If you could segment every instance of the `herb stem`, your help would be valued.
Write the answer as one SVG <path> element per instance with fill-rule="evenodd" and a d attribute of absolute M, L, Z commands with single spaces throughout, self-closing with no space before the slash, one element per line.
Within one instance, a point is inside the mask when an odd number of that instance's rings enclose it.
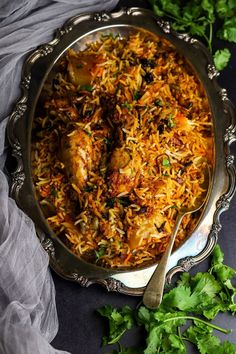
<path fill-rule="evenodd" d="M 106 343 L 108 344 L 114 344 L 119 341 L 119 340 L 123 335 L 126 331 L 126 329 L 125 329 L 121 331 L 116 337 L 111 340 Z"/>
<path fill-rule="evenodd" d="M 165 16 L 171 19 L 177 21 L 175 22 L 179 22 L 186 25 L 186 26 L 190 26 L 189 25 L 188 21 L 181 19 L 183 18 L 176 17 L 167 13 L 168 12 L 165 12 Z"/>
<path fill-rule="evenodd" d="M 213 28 L 213 24 L 211 21 L 209 24 L 209 38 L 208 43 L 210 52 L 212 53 L 212 42 Z"/>
<path fill-rule="evenodd" d="M 195 344 L 193 341 L 186 337 L 182 337 L 182 339 L 191 343 Z"/>
<path fill-rule="evenodd" d="M 184 346 L 182 334 L 179 326 L 178 327 L 177 329 L 178 335 L 183 346 Z"/>
<path fill-rule="evenodd" d="M 197 321 L 206 325 L 223 333 L 227 334 L 231 332 L 231 330 L 225 329 L 221 327 L 215 325 L 205 321 L 199 318 L 192 316 L 177 316 L 175 317 L 169 318 L 163 321 L 164 323 L 170 321 L 180 319 L 187 319 Z"/>
<path fill-rule="evenodd" d="M 208 48 L 211 54 L 212 52 L 212 45 L 213 27 L 213 23 L 211 22 L 209 22 L 209 37 L 203 32 L 202 31 L 202 36 L 205 40 L 207 44 Z M 174 16 L 169 14 L 170 13 L 165 12 L 165 16 L 172 20 L 176 21 L 176 23 L 181 23 L 187 27 L 191 26 L 190 25 L 188 21 L 181 18 L 177 17 Z M 202 20 L 204 18 L 200 18 L 195 20 L 197 22 Z"/>
<path fill-rule="evenodd" d="M 208 50 L 209 48 L 210 53 L 212 53 L 212 47 L 210 39 L 210 36 L 209 39 L 205 33 L 202 33 L 202 36 L 205 40 L 207 44 Z"/>

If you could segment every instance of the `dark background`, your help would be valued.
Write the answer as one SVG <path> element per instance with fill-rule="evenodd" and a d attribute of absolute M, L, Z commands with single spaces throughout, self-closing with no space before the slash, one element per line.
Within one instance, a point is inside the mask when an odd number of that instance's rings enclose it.
<path fill-rule="evenodd" d="M 111 352 L 111 348 L 101 348 L 101 341 L 106 329 L 106 322 L 96 313 L 96 309 L 109 303 L 117 308 L 126 304 L 134 308 L 140 302 L 141 298 L 124 295 L 117 293 L 108 292 L 102 287 L 98 285 L 93 285 L 85 289 L 78 284 L 63 280 L 52 271 L 56 289 L 56 298 L 59 321 L 59 331 L 52 344 L 55 348 L 66 350 L 74 354 L 98 354 Z M 219 243 L 225 255 L 225 263 L 236 269 L 236 198 L 231 201 L 230 209 L 221 216 L 222 229 L 219 235 Z M 235 79 L 236 57 L 236 45 L 228 45 L 232 54 L 229 66 L 220 74 L 219 81 L 221 87 L 226 88 L 230 98 L 236 106 L 236 84 Z M 229 340 L 236 344 L 236 318 L 228 314 L 217 315 L 217 319 L 214 322 L 223 327 L 233 329 L 232 333 L 228 335 L 221 335 L 217 333 L 223 340 Z M 145 335 L 139 327 L 126 334 L 121 342 L 125 346 L 138 345 L 144 342 Z M 148 1 L 136 0 L 120 1 L 116 9 L 123 6 L 131 7 L 132 6 L 149 8 Z M 206 271 L 209 266 L 209 258 L 194 268 L 189 273 L 194 274 L 199 271 Z M 224 44 L 221 40 L 216 40 L 213 45 L 213 49 L 223 48 Z M 189 346 L 188 353 L 198 353 L 195 349 Z M 236 152 L 235 142 L 231 147 L 232 155 Z"/>

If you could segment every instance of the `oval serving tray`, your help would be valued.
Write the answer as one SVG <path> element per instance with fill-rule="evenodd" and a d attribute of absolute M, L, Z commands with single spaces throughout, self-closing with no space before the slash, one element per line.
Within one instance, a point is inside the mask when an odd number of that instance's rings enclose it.
<path fill-rule="evenodd" d="M 97 282 L 106 287 L 108 291 L 116 291 L 130 295 L 141 295 L 156 266 L 138 270 L 125 271 L 110 270 L 90 265 L 83 261 L 78 263 L 78 258 L 61 243 L 47 226 L 35 196 L 31 175 L 30 148 L 32 123 L 38 99 L 44 84 L 55 63 L 69 47 L 83 49 L 87 42 L 96 40 L 101 34 L 118 33 L 124 36 L 132 30 L 146 30 L 169 40 L 186 58 L 191 64 L 202 84 L 208 97 L 213 118 L 215 147 L 215 159 L 213 171 L 211 191 L 200 221 L 193 233 L 171 256 L 167 281 L 170 282 L 172 277 L 176 272 L 187 271 L 193 266 L 201 262 L 209 255 L 217 241 L 218 235 L 221 228 L 220 219 L 220 214 L 228 208 L 235 191 L 236 172 L 233 164 L 234 156 L 230 154 L 230 145 L 236 139 L 235 132 L 235 117 L 233 105 L 228 98 L 226 90 L 219 87 L 216 78 L 218 74 L 213 64 L 212 59 L 204 45 L 187 34 L 180 34 L 171 30 L 169 23 L 155 17 L 151 11 L 138 8 L 131 8 L 112 13 L 103 12 L 76 16 L 66 22 L 62 28 L 57 31 L 54 39 L 35 50 L 25 62 L 21 83 L 22 93 L 9 120 L 7 131 L 10 144 L 12 148 L 12 155 L 17 159 L 17 167 L 12 174 L 11 195 L 16 201 L 19 207 L 29 215 L 35 223 L 39 239 L 43 247 L 50 257 L 50 264 L 54 271 L 66 279 L 78 282 L 84 287 Z"/>

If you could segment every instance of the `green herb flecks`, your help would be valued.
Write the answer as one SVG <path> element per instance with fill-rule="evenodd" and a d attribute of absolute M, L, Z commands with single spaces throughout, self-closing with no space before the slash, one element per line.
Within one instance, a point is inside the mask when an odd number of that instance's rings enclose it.
<path fill-rule="evenodd" d="M 109 146 L 112 145 L 113 141 L 111 138 L 104 138 L 104 140 L 105 144 Z"/>
<path fill-rule="evenodd" d="M 101 37 L 105 39 L 109 38 L 114 39 L 116 39 L 120 37 L 120 34 L 119 33 L 117 34 L 111 32 L 107 34 L 102 34 Z"/>
<path fill-rule="evenodd" d="M 92 132 L 86 129 L 84 129 L 84 132 L 90 137 L 92 137 Z"/>
<path fill-rule="evenodd" d="M 96 186 L 91 184 L 92 185 L 86 185 L 88 186 L 84 187 L 83 191 L 86 192 L 90 192 L 97 188 Z"/>
<path fill-rule="evenodd" d="M 162 163 L 163 166 L 166 167 L 170 167 L 171 166 L 170 162 L 168 158 L 163 158 Z"/>
<path fill-rule="evenodd" d="M 58 192 L 56 192 L 58 191 L 54 188 L 51 189 L 51 194 L 53 197 L 57 197 Z"/>
<path fill-rule="evenodd" d="M 116 202 L 122 205 L 124 206 L 122 207 L 126 207 L 130 205 L 131 203 L 130 199 L 127 197 L 113 197 L 108 199 L 107 198 L 106 205 L 107 207 L 112 208 L 113 208 Z"/>
<path fill-rule="evenodd" d="M 168 120 L 167 126 L 172 129 L 173 128 L 176 126 L 176 122 L 175 122 L 173 114 L 170 114 Z"/>
<path fill-rule="evenodd" d="M 154 103 L 156 107 L 157 106 L 162 107 L 163 105 L 162 101 L 158 99 L 158 101 L 157 99 Z"/>
<path fill-rule="evenodd" d="M 101 245 L 98 250 L 95 250 L 96 260 L 97 261 L 106 254 L 106 247 L 105 245 Z"/>
<path fill-rule="evenodd" d="M 112 197 L 113 198 L 108 198 L 106 201 L 106 206 L 109 208 L 113 208 L 116 200 L 116 198 Z"/>
<path fill-rule="evenodd" d="M 141 98 L 141 93 L 139 91 L 135 91 L 133 95 L 133 98 L 135 101 L 139 100 L 140 96 Z"/>
<path fill-rule="evenodd" d="M 117 198 L 117 201 L 125 207 L 129 206 L 132 202 L 130 200 L 128 197 L 121 197 Z"/>
<path fill-rule="evenodd" d="M 82 85 L 78 86 L 78 91 L 85 91 L 92 92 L 94 89 L 92 85 L 86 84 L 88 85 Z"/>
<path fill-rule="evenodd" d="M 122 107 L 124 107 L 128 109 L 129 110 L 131 110 L 131 106 L 127 101 L 123 103 L 122 102 Z"/>

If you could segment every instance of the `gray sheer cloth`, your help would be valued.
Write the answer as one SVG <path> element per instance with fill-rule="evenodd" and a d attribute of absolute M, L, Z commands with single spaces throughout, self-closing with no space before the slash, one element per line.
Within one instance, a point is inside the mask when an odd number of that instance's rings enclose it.
<path fill-rule="evenodd" d="M 32 221 L 20 210 L 9 196 L 8 180 L 4 172 L 5 156 L 5 133 L 7 122 L 7 116 L 10 112 L 13 104 L 20 94 L 19 86 L 22 64 L 28 52 L 37 46 L 51 39 L 55 29 L 59 27 L 70 17 L 83 12 L 103 10 L 109 10 L 115 6 L 118 0 L 0 0 L 0 82 L 1 86 L 0 95 L 0 354 L 45 354 L 66 353 L 55 349 L 49 344 L 56 334 L 58 329 L 58 323 L 55 300 L 55 291 L 53 283 L 48 267 L 48 258 L 37 239 Z"/>

